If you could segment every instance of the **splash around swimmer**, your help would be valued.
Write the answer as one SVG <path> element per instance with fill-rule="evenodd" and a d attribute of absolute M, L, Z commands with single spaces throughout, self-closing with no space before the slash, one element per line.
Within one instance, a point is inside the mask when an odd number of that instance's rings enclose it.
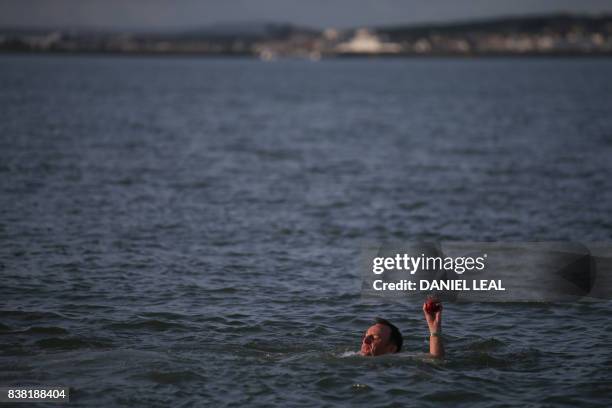
<path fill-rule="evenodd" d="M 403 338 L 399 329 L 386 319 L 376 318 L 374 324 L 368 328 L 362 337 L 360 355 L 371 357 L 400 352 L 403 345 Z M 438 299 L 431 297 L 424 302 L 422 309 L 430 332 L 429 343 L 429 354 L 435 358 L 444 358 L 444 349 L 441 335 L 442 325 L 442 304 Z"/>

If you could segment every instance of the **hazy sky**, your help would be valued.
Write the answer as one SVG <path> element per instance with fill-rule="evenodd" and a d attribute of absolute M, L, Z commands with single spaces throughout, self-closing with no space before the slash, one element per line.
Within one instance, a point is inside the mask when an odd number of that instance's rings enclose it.
<path fill-rule="evenodd" d="M 383 25 L 387 24 L 461 20 L 494 16 L 566 11 L 591 13 L 612 12 L 612 1 L 608 0 L 393 0 L 0 0 L 0 26 L 53 27 L 60 26 L 135 29 L 176 28 L 189 28 L 209 25 L 213 23 L 266 21 L 287 22 L 316 27 L 348 27 L 364 25 Z"/>

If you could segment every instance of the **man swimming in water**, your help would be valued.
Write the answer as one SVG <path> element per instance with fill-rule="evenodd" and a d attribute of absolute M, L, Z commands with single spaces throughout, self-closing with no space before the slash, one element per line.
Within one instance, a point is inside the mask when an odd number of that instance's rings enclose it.
<path fill-rule="evenodd" d="M 363 335 L 362 340 L 360 354 L 364 356 L 378 356 L 391 353 L 397 353 L 401 351 L 403 340 L 402 336 L 398 328 L 385 319 L 376 318 L 375 322 Z M 442 304 L 436 312 L 428 313 L 426 309 L 426 302 L 423 305 L 423 312 L 430 332 L 429 343 L 429 352 L 432 357 L 439 358 L 444 358 L 444 351 L 441 335 L 442 313 Z"/>

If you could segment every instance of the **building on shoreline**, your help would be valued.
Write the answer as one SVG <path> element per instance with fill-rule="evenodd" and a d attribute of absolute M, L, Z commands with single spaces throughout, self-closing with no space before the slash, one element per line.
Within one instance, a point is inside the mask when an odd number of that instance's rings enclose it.
<path fill-rule="evenodd" d="M 400 44 L 381 41 L 378 36 L 366 28 L 361 28 L 356 31 L 354 36 L 348 41 L 337 44 L 335 49 L 337 53 L 356 54 L 396 54 L 401 52 L 402 48 Z"/>
<path fill-rule="evenodd" d="M 457 56 L 536 55 L 565 55 L 576 56 L 603 55 L 612 56 L 612 16 L 578 16 L 558 15 L 539 17 L 511 18 L 457 24 L 387 27 L 375 29 L 363 28 L 352 30 L 338 30 L 334 29 L 318 30 L 283 24 L 263 24 L 248 32 L 226 30 L 222 32 L 213 29 L 174 33 L 128 33 L 89 31 L 35 30 L 0 30 L 0 52 L 112 53 L 131 54 L 183 54 L 207 56 L 223 55 L 252 56 L 267 60 L 279 58 L 300 58 L 314 60 L 324 58 L 360 55 L 375 56 L 427 56 L 434 55 Z"/>

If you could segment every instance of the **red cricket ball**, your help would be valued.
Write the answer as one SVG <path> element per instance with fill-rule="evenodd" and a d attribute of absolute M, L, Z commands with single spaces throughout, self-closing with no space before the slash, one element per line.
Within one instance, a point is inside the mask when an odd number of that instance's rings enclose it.
<path fill-rule="evenodd" d="M 434 314 L 440 310 L 441 306 L 440 302 L 438 299 L 429 297 L 426 301 L 425 308 L 426 312 L 430 314 Z"/>

